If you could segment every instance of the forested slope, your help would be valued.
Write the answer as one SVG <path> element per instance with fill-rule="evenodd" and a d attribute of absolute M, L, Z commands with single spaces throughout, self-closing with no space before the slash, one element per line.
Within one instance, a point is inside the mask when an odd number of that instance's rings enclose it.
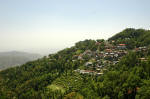
<path fill-rule="evenodd" d="M 81 41 L 77 43 L 73 47 L 64 49 L 55 54 L 51 54 L 35 61 L 29 62 L 19 67 L 16 67 L 4 70 L 0 72 L 0 98 L 5 99 L 58 99 L 149 99 L 150 95 L 150 55 L 149 40 L 150 34 L 148 30 L 140 29 L 127 29 L 114 36 L 107 41 L 103 40 L 89 40 Z"/>
<path fill-rule="evenodd" d="M 109 37 L 109 41 L 114 40 L 116 41 L 116 45 L 118 43 L 125 43 L 129 46 L 127 47 L 131 49 L 134 48 L 136 46 L 137 47 L 141 46 L 145 46 L 149 45 L 150 41 L 150 30 L 138 29 L 130 28 L 128 28 L 126 29 L 110 38 Z"/>

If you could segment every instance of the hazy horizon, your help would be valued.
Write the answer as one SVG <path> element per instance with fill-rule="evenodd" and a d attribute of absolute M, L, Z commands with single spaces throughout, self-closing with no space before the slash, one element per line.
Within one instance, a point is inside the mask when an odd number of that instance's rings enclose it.
<path fill-rule="evenodd" d="M 42 54 L 47 55 L 47 54 L 56 52 L 67 47 L 73 46 L 76 42 L 85 40 L 86 39 L 107 39 L 116 33 L 121 31 L 126 28 L 140 28 L 149 29 L 150 17 L 150 12 L 149 14 L 150 5 L 149 7 L 150 1 L 148 0 L 71 0 L 73 1 L 67 0 L 1 0 L 0 3 L 0 52 L 15 51 L 22 51 L 26 52 Z"/>

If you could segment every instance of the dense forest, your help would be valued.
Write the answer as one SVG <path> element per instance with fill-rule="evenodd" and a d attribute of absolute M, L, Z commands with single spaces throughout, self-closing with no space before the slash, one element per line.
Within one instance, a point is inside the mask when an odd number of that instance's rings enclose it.
<path fill-rule="evenodd" d="M 51 54 L 35 61 L 29 62 L 23 65 L 7 69 L 0 72 L 0 99 L 149 99 L 150 95 L 150 34 L 150 30 L 128 28 L 117 34 L 107 40 L 100 39 L 98 40 L 88 40 L 77 42 L 73 47 L 62 50 L 54 54 Z"/>

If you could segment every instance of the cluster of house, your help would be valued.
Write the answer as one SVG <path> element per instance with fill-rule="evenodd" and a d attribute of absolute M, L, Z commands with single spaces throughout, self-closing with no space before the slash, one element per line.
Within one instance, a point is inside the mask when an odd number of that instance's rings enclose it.
<path fill-rule="evenodd" d="M 144 58 L 140 58 L 138 59 L 145 62 L 149 60 L 148 59 L 143 57 Z"/>
<path fill-rule="evenodd" d="M 144 46 L 145 47 L 139 47 L 134 49 L 135 52 L 144 52 L 148 51 L 148 47 Z M 144 61 L 144 62 L 148 61 L 148 59 L 144 57 L 139 58 L 140 61 Z"/>
<path fill-rule="evenodd" d="M 133 49 L 137 52 L 146 51 L 149 49 L 145 46 L 144 47 L 140 47 Z"/>
<path fill-rule="evenodd" d="M 88 50 L 87 50 L 83 53 L 79 55 L 75 55 L 74 57 L 78 57 L 78 60 L 83 60 L 85 55 L 89 57 L 100 58 L 110 57 L 114 58 L 117 57 L 115 58 L 120 57 L 126 54 L 127 53 L 126 48 L 127 47 L 123 44 L 119 44 L 121 45 L 114 47 L 110 48 L 109 49 L 107 45 L 105 48 L 108 48 L 103 51 L 97 51 L 99 50 L 92 52 L 94 51 Z"/>
<path fill-rule="evenodd" d="M 91 70 L 82 70 L 78 69 L 76 70 L 74 71 L 76 72 L 80 72 L 78 73 L 83 74 L 96 75 L 103 75 L 103 73 L 101 72 L 99 72 Z"/>
<path fill-rule="evenodd" d="M 81 74 L 92 74 L 101 75 L 103 74 L 103 70 L 105 70 L 105 67 L 109 66 L 113 64 L 117 64 L 121 58 L 123 56 L 127 54 L 127 49 L 125 44 L 119 44 L 116 46 L 110 45 L 112 44 L 107 43 L 105 46 L 105 50 L 101 51 L 97 50 L 98 51 L 93 51 L 89 50 L 83 51 L 85 52 L 81 54 L 77 56 L 78 55 L 73 56 L 75 57 L 79 60 L 84 60 L 85 56 L 89 58 L 89 62 L 88 60 L 84 65 L 86 68 L 87 66 L 86 70 L 76 70 L 76 72 L 79 72 Z"/>
<path fill-rule="evenodd" d="M 107 43 L 106 41 L 105 46 L 103 51 L 98 51 L 100 50 L 95 51 L 87 50 L 83 52 L 83 53 L 79 55 L 75 55 L 74 57 L 79 60 L 83 60 L 88 57 L 90 59 L 83 65 L 87 68 L 85 70 L 81 70 L 79 69 L 75 71 L 78 72 L 81 74 L 87 74 L 102 75 L 104 70 L 105 70 L 107 66 L 113 65 L 117 64 L 122 57 L 128 53 L 126 44 L 119 44 L 116 46 L 113 45 L 108 42 Z M 138 52 L 139 51 L 146 51 L 147 49 L 147 47 L 145 46 L 143 47 L 139 47 L 134 49 L 134 51 Z M 138 58 L 142 61 L 147 61 L 147 59 L 145 58 Z M 99 45 L 102 43 L 95 43 Z"/>

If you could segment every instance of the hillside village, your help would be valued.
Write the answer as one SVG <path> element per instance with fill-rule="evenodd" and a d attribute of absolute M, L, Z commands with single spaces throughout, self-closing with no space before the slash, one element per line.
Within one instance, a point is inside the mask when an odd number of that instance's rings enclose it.
<path fill-rule="evenodd" d="M 108 42 L 109 41 L 104 42 L 104 49 L 103 51 L 97 50 L 96 51 L 86 50 L 82 53 L 78 55 L 74 55 L 72 61 L 83 60 L 88 60 L 84 65 L 84 69 L 79 69 L 73 71 L 80 73 L 81 74 L 100 75 L 103 75 L 106 70 L 107 72 L 107 67 L 112 66 L 117 64 L 121 58 L 127 54 L 128 54 L 129 50 L 130 49 L 128 49 L 126 44 L 120 44 L 114 45 L 115 41 L 113 40 Z M 137 52 L 147 51 L 149 49 L 145 46 L 143 47 L 139 47 L 132 50 L 130 51 Z M 142 57 L 143 58 L 139 58 L 139 60 L 143 61 L 147 61 L 147 59 Z M 95 44 L 99 46 L 101 45 L 101 42 L 96 42 Z"/>
<path fill-rule="evenodd" d="M 149 99 L 150 95 L 149 91 L 150 89 L 150 43 L 150 31 L 141 29 L 126 29 L 112 37 L 107 40 L 100 39 L 96 40 L 86 40 L 77 42 L 74 46 L 62 50 L 58 52 L 34 61 L 29 62 L 21 66 L 19 66 L 0 71 L 0 99 Z"/>

